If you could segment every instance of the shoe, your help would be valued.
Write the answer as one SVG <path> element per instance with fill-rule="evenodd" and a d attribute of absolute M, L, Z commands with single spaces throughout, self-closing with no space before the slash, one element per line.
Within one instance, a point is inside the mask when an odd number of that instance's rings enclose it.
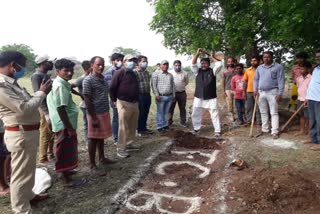
<path fill-rule="evenodd" d="M 269 132 L 264 132 L 260 130 L 258 132 L 257 130 L 255 137 L 254 135 L 255 138 L 269 134 L 267 133 Z"/>
<path fill-rule="evenodd" d="M 162 128 L 160 128 L 156 130 L 160 133 L 164 133 L 166 131 Z"/>
<path fill-rule="evenodd" d="M 214 137 L 217 138 L 221 136 L 222 135 L 218 132 L 215 132 Z"/>
<path fill-rule="evenodd" d="M 34 198 L 30 200 L 30 203 L 33 204 L 38 202 L 41 201 L 45 200 L 49 198 L 49 195 L 46 193 L 42 193 L 44 194 L 39 194 L 34 196 Z"/>
<path fill-rule="evenodd" d="M 169 131 L 170 130 L 169 126 L 166 126 L 162 128 L 166 131 Z"/>
<path fill-rule="evenodd" d="M 183 128 L 187 128 L 187 124 L 183 123 L 180 123 L 180 124 Z"/>
<path fill-rule="evenodd" d="M 121 158 L 126 158 L 130 156 L 128 152 L 126 151 L 117 151 L 117 156 Z"/>
<path fill-rule="evenodd" d="M 200 132 L 200 130 L 193 130 L 192 134 L 193 132 L 193 134 L 198 135 Z"/>
<path fill-rule="evenodd" d="M 99 162 L 104 165 L 108 165 L 116 163 L 116 161 L 114 161 L 108 158 L 105 158 Z"/>
<path fill-rule="evenodd" d="M 146 129 L 144 132 L 144 133 L 149 134 L 153 134 L 153 131 L 149 129 Z"/>
<path fill-rule="evenodd" d="M 115 145 L 117 145 L 118 141 L 119 140 L 114 140 L 113 143 Z"/>
<path fill-rule="evenodd" d="M 130 144 L 131 145 L 127 145 L 126 147 L 126 151 L 139 151 L 140 149 L 140 147 L 139 146 L 135 146 Z"/>
<path fill-rule="evenodd" d="M 272 134 L 273 139 L 278 139 L 279 138 L 279 134 Z"/>
<path fill-rule="evenodd" d="M 90 171 L 91 171 L 91 175 L 96 176 L 104 176 L 108 173 L 104 172 L 106 171 L 97 167 L 92 167 Z"/>

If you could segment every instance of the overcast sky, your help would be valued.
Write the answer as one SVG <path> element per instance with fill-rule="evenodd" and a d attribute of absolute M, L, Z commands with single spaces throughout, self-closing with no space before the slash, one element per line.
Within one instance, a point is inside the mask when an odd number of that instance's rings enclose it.
<path fill-rule="evenodd" d="M 149 64 L 152 65 L 164 59 L 170 60 L 170 65 L 174 59 L 178 58 L 185 62 L 186 57 L 176 57 L 174 51 L 166 49 L 162 43 L 163 39 L 162 35 L 156 35 L 155 32 L 149 30 L 149 25 L 155 10 L 144 0 L 27 0 L 2 0 L 1 4 L 0 21 L 1 19 L 0 38 L 0 46 L 8 44 L 21 43 L 29 45 L 37 55 L 44 54 L 60 58 L 67 56 L 73 56 L 82 61 L 96 55 L 106 57 L 110 55 L 113 48 L 119 46 L 126 48 L 138 49 L 143 54 L 149 57 Z"/>

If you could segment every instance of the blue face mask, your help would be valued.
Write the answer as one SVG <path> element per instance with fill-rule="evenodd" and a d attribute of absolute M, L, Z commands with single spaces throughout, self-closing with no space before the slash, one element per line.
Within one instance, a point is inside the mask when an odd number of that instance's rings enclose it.
<path fill-rule="evenodd" d="M 175 66 L 174 69 L 176 72 L 180 72 L 181 70 L 181 66 Z"/>
<path fill-rule="evenodd" d="M 135 68 L 135 62 L 131 61 L 132 62 L 127 62 L 127 68 L 132 70 L 133 69 Z"/>
<path fill-rule="evenodd" d="M 146 69 L 148 65 L 148 63 L 146 62 L 142 62 L 140 65 L 142 69 Z"/>
<path fill-rule="evenodd" d="M 24 76 L 25 72 L 26 72 L 26 68 L 19 65 L 20 66 L 20 70 L 17 71 L 16 69 L 14 74 L 13 76 L 15 80 L 16 78 L 16 80 Z"/>

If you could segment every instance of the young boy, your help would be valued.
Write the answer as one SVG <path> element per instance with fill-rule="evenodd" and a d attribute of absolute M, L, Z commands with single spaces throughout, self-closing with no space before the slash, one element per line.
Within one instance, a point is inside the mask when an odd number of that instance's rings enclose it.
<path fill-rule="evenodd" d="M 244 118 L 245 106 L 245 96 L 246 98 L 245 89 L 245 81 L 243 78 L 243 64 L 237 64 L 236 66 L 235 64 L 235 69 L 236 75 L 232 77 L 231 82 L 231 88 L 234 92 L 235 103 L 236 105 L 238 118 L 240 125 L 243 125 L 245 122 Z"/>
<path fill-rule="evenodd" d="M 305 63 L 301 64 L 300 71 L 301 75 L 296 78 L 296 82 L 298 89 L 298 108 L 299 106 L 299 109 L 302 104 L 303 106 L 306 99 L 307 91 L 311 78 L 311 74 L 310 73 L 312 69 L 312 64 L 309 62 L 303 62 Z M 308 128 L 309 126 L 308 113 L 308 109 L 306 105 L 300 112 L 300 131 L 295 135 L 300 135 L 307 134 L 305 128 L 309 129 Z"/>
<path fill-rule="evenodd" d="M 47 102 L 49 110 L 49 114 L 52 124 L 52 130 L 55 134 L 56 156 L 55 171 L 62 174 L 62 178 L 65 184 L 65 187 L 74 187 L 86 183 L 86 180 L 72 180 L 71 175 L 75 172 L 71 171 L 78 167 L 78 154 L 77 145 L 78 145 L 76 129 L 77 128 L 78 110 L 76 104 L 73 102 L 71 92 L 71 85 L 68 81 L 72 79 L 75 64 L 71 61 L 67 59 L 61 59 L 56 61 L 55 65 L 57 76 L 53 82 L 52 90 L 47 97 Z"/>

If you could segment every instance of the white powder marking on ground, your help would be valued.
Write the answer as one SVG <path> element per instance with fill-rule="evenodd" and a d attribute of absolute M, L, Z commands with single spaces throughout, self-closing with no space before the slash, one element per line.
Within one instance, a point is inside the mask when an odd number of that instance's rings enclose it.
<path fill-rule="evenodd" d="M 187 156 L 185 157 L 189 159 L 193 159 L 195 158 L 191 155 L 187 155 L 189 156 Z"/>
<path fill-rule="evenodd" d="M 218 155 L 220 151 L 219 150 L 215 150 L 215 151 L 210 154 L 211 153 L 206 153 L 199 151 L 172 151 L 172 153 L 179 155 L 197 154 L 198 154 L 204 157 L 207 157 L 209 159 L 207 163 L 205 163 L 209 165 L 213 163 L 214 163 L 215 159 L 216 161 L 217 155 Z M 187 157 L 188 159 L 188 156 Z"/>
<path fill-rule="evenodd" d="M 199 164 L 189 161 L 166 161 L 164 162 L 163 162 L 157 166 L 155 171 L 157 174 L 164 175 L 166 174 L 164 168 L 171 165 L 178 165 L 187 164 L 191 166 L 195 167 L 204 172 L 202 173 L 197 177 L 202 178 L 203 178 L 209 175 L 210 173 L 210 169 L 203 166 Z"/>
<path fill-rule="evenodd" d="M 170 214 L 190 214 L 198 210 L 201 204 L 202 199 L 199 197 L 186 197 L 168 194 L 157 193 L 140 190 L 138 192 L 128 198 L 126 205 L 127 208 L 134 211 L 145 211 L 152 210 L 153 206 L 155 206 L 157 210 L 161 213 Z M 190 207 L 184 212 L 180 213 L 174 212 L 167 210 L 162 207 L 162 198 L 174 200 L 179 201 L 177 200 L 183 201 L 190 204 Z M 143 205 L 139 206 L 138 206 L 131 204 L 131 200 L 132 200 L 142 195 L 146 195 L 150 196 Z"/>
<path fill-rule="evenodd" d="M 275 140 L 271 138 L 265 138 L 267 139 L 262 139 L 261 142 L 262 143 L 265 145 L 272 147 L 275 147 L 285 149 L 298 149 L 298 147 L 297 147 L 295 142 L 286 140 L 284 139 L 275 139 Z"/>
<path fill-rule="evenodd" d="M 163 186 L 170 187 L 174 187 L 178 186 L 178 184 L 174 182 L 168 181 L 164 181 L 166 182 L 161 182 L 162 187 Z"/>

